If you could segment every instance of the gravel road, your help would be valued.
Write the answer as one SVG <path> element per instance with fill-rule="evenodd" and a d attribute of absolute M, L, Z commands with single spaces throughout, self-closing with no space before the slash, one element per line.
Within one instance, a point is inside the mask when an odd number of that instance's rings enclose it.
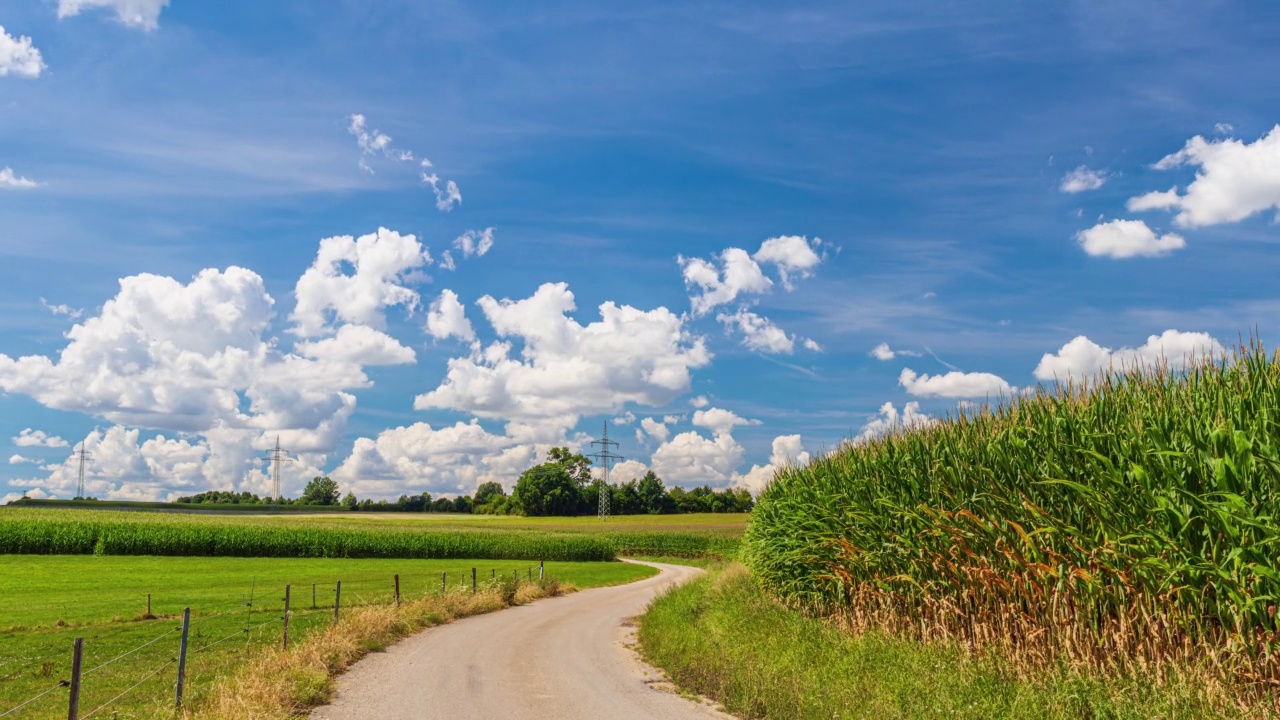
<path fill-rule="evenodd" d="M 729 715 L 669 692 L 656 672 L 644 665 L 629 646 L 635 639 L 631 622 L 661 590 L 697 575 L 699 569 L 646 562 L 662 571 L 659 575 L 626 585 L 588 590 L 459 621 L 425 631 L 361 660 L 339 679 L 337 701 L 313 711 L 312 720 L 384 720 L 446 718 L 453 720 L 681 720 L 732 719 Z"/>

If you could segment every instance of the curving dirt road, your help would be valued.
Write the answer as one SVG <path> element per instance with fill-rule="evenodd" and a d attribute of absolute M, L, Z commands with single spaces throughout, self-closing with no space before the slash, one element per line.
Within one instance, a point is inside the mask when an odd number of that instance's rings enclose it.
<path fill-rule="evenodd" d="M 337 701 L 312 712 L 312 720 L 400 719 L 503 720 L 681 720 L 732 719 L 728 715 L 660 688 L 657 673 L 643 664 L 628 646 L 635 635 L 627 620 L 639 614 L 661 590 L 695 576 L 699 569 L 646 562 L 662 571 L 659 575 L 626 585 L 588 590 L 459 621 L 429 630 L 395 644 L 384 653 L 370 654 L 339 679 Z"/>

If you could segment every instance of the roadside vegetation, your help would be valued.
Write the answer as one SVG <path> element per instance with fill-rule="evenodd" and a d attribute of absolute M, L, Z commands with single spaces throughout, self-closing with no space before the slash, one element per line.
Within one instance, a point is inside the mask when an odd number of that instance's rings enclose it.
<path fill-rule="evenodd" d="M 722 580 L 726 601 L 771 607 L 752 582 L 788 607 L 828 619 L 852 633 L 851 649 L 912 641 L 937 649 L 940 662 L 961 647 L 970 658 L 1002 657 L 997 675 L 971 674 L 972 683 L 998 688 L 997 678 L 1105 677 L 1109 684 L 1081 686 L 1105 699 L 1118 691 L 1131 703 L 1088 705 L 1088 716 L 1158 713 L 1146 696 L 1197 697 L 1166 710 L 1196 717 L 1208 705 L 1224 713 L 1274 711 L 1280 670 L 1276 609 L 1280 596 L 1280 360 L 1255 344 L 1240 348 L 1234 357 L 1197 363 L 1183 370 L 1137 368 L 1010 402 L 865 444 L 848 445 L 803 467 L 782 470 L 757 503 L 744 539 L 744 558 L 755 579 L 734 575 Z M 706 583 L 665 604 L 671 607 L 709 597 Z M 951 684 L 920 666 L 942 688 Z"/>
<path fill-rule="evenodd" d="M 176 654 L 182 608 L 192 608 L 185 707 L 197 717 L 239 717 L 229 704 L 242 689 L 256 709 L 253 717 L 286 717 L 288 712 L 328 698 L 333 674 L 362 654 L 419 628 L 566 589 L 620 584 L 652 575 L 653 569 L 632 564 L 547 562 L 544 582 L 539 584 L 537 562 L 450 560 L 112 557 L 74 556 L 4 556 L 0 558 L 0 706 L 0 715 L 68 677 L 73 637 L 85 637 L 85 670 L 81 708 L 84 714 L 119 695 L 157 668 L 164 669 L 103 711 L 106 717 L 147 718 L 171 716 L 176 668 L 170 662 Z M 67 691 L 61 688 L 20 711 L 15 717 L 66 717 Z M 284 585 L 291 584 L 290 651 L 281 652 Z M 335 580 L 342 580 L 340 623 L 333 624 Z M 403 603 L 399 612 L 393 606 L 395 575 L 399 575 Z M 109 665 L 102 664 L 148 642 L 153 643 Z M 478 593 L 471 595 L 471 567 L 477 568 Z"/>
<path fill-rule="evenodd" d="M 852 634 L 826 620 L 805 615 L 770 596 L 743 565 L 732 565 L 722 573 L 712 573 L 659 597 L 640 621 L 639 636 L 644 659 L 665 671 L 679 688 L 715 699 L 740 718 L 779 720 L 962 718 L 969 720 L 1078 720 L 1085 717 L 1113 720 L 1148 720 L 1152 718 L 1245 718 L 1246 712 L 1207 701 L 1194 679 L 1169 679 L 1157 686 L 1136 678 L 1103 678 L 1061 665 L 1045 667 L 1033 677 L 1024 677 L 997 653 L 977 654 L 954 642 L 938 641 L 927 644 L 874 629 Z"/>

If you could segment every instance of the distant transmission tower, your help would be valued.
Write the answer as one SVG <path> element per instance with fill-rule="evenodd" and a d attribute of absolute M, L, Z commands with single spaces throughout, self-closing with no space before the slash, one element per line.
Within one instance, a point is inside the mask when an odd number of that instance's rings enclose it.
<path fill-rule="evenodd" d="M 292 462 L 293 460 L 287 456 L 287 451 L 281 448 L 280 443 L 279 436 L 277 436 L 277 441 L 274 449 L 268 457 L 273 463 L 273 474 L 272 497 L 277 500 L 281 499 L 280 480 L 280 466 L 281 462 Z"/>
<path fill-rule="evenodd" d="M 589 456 L 599 461 L 604 470 L 604 476 L 600 490 L 599 497 L 598 515 L 601 521 L 607 521 L 610 516 L 610 491 L 611 487 L 609 483 L 610 463 L 616 460 L 624 460 L 623 456 L 610 452 L 610 446 L 618 447 L 619 443 L 608 440 L 608 424 L 606 419 L 604 426 L 602 439 L 598 441 L 593 441 L 589 444 L 601 446 L 600 450 Z"/>
<path fill-rule="evenodd" d="M 85 498 L 85 481 L 86 459 L 92 456 L 84 448 L 83 440 L 79 449 L 73 453 L 79 457 L 79 467 L 77 489 L 76 498 Z"/>

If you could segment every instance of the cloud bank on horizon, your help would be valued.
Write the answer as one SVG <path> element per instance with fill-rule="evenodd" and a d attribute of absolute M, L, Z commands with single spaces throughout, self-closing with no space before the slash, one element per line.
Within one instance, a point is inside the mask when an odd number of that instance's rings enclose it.
<path fill-rule="evenodd" d="M 603 22 L 582 6 L 556 9 L 547 35 L 481 8 L 363 10 L 340 2 L 250 9 L 157 0 L 15 0 L 0 27 L 0 81 L 7 95 L 0 165 L 0 432 L 11 446 L 0 469 L 0 498 L 70 496 L 76 485 L 78 447 L 93 453 L 88 493 L 108 499 L 166 499 L 207 489 L 268 490 L 266 452 L 278 439 L 298 460 L 284 469 L 287 493 L 324 473 L 361 497 L 467 493 L 490 479 L 507 485 L 554 446 L 585 447 L 608 419 L 628 442 L 619 480 L 654 470 L 670 484 L 763 488 L 775 471 L 836 446 L 930 425 L 959 408 L 1138 365 L 1223 356 L 1238 336 L 1280 330 L 1275 218 L 1280 211 L 1280 125 L 1263 76 L 1280 52 L 1240 31 L 1259 20 L 1179 6 L 1137 35 L 1143 8 L 1064 8 L 1072 23 L 1038 10 L 1012 15 L 1003 1 L 977 2 L 962 21 L 943 9 L 903 17 L 895 3 L 818 4 L 804 17 L 772 8 L 682 11 L 649 7 L 645 24 Z M 1140 94 L 1117 85 L 1134 56 L 1167 68 Z M 1204 50 L 1230 42 L 1236 54 L 1205 60 Z M 1050 65 L 1066 69 L 1050 80 L 1026 73 Z"/>

